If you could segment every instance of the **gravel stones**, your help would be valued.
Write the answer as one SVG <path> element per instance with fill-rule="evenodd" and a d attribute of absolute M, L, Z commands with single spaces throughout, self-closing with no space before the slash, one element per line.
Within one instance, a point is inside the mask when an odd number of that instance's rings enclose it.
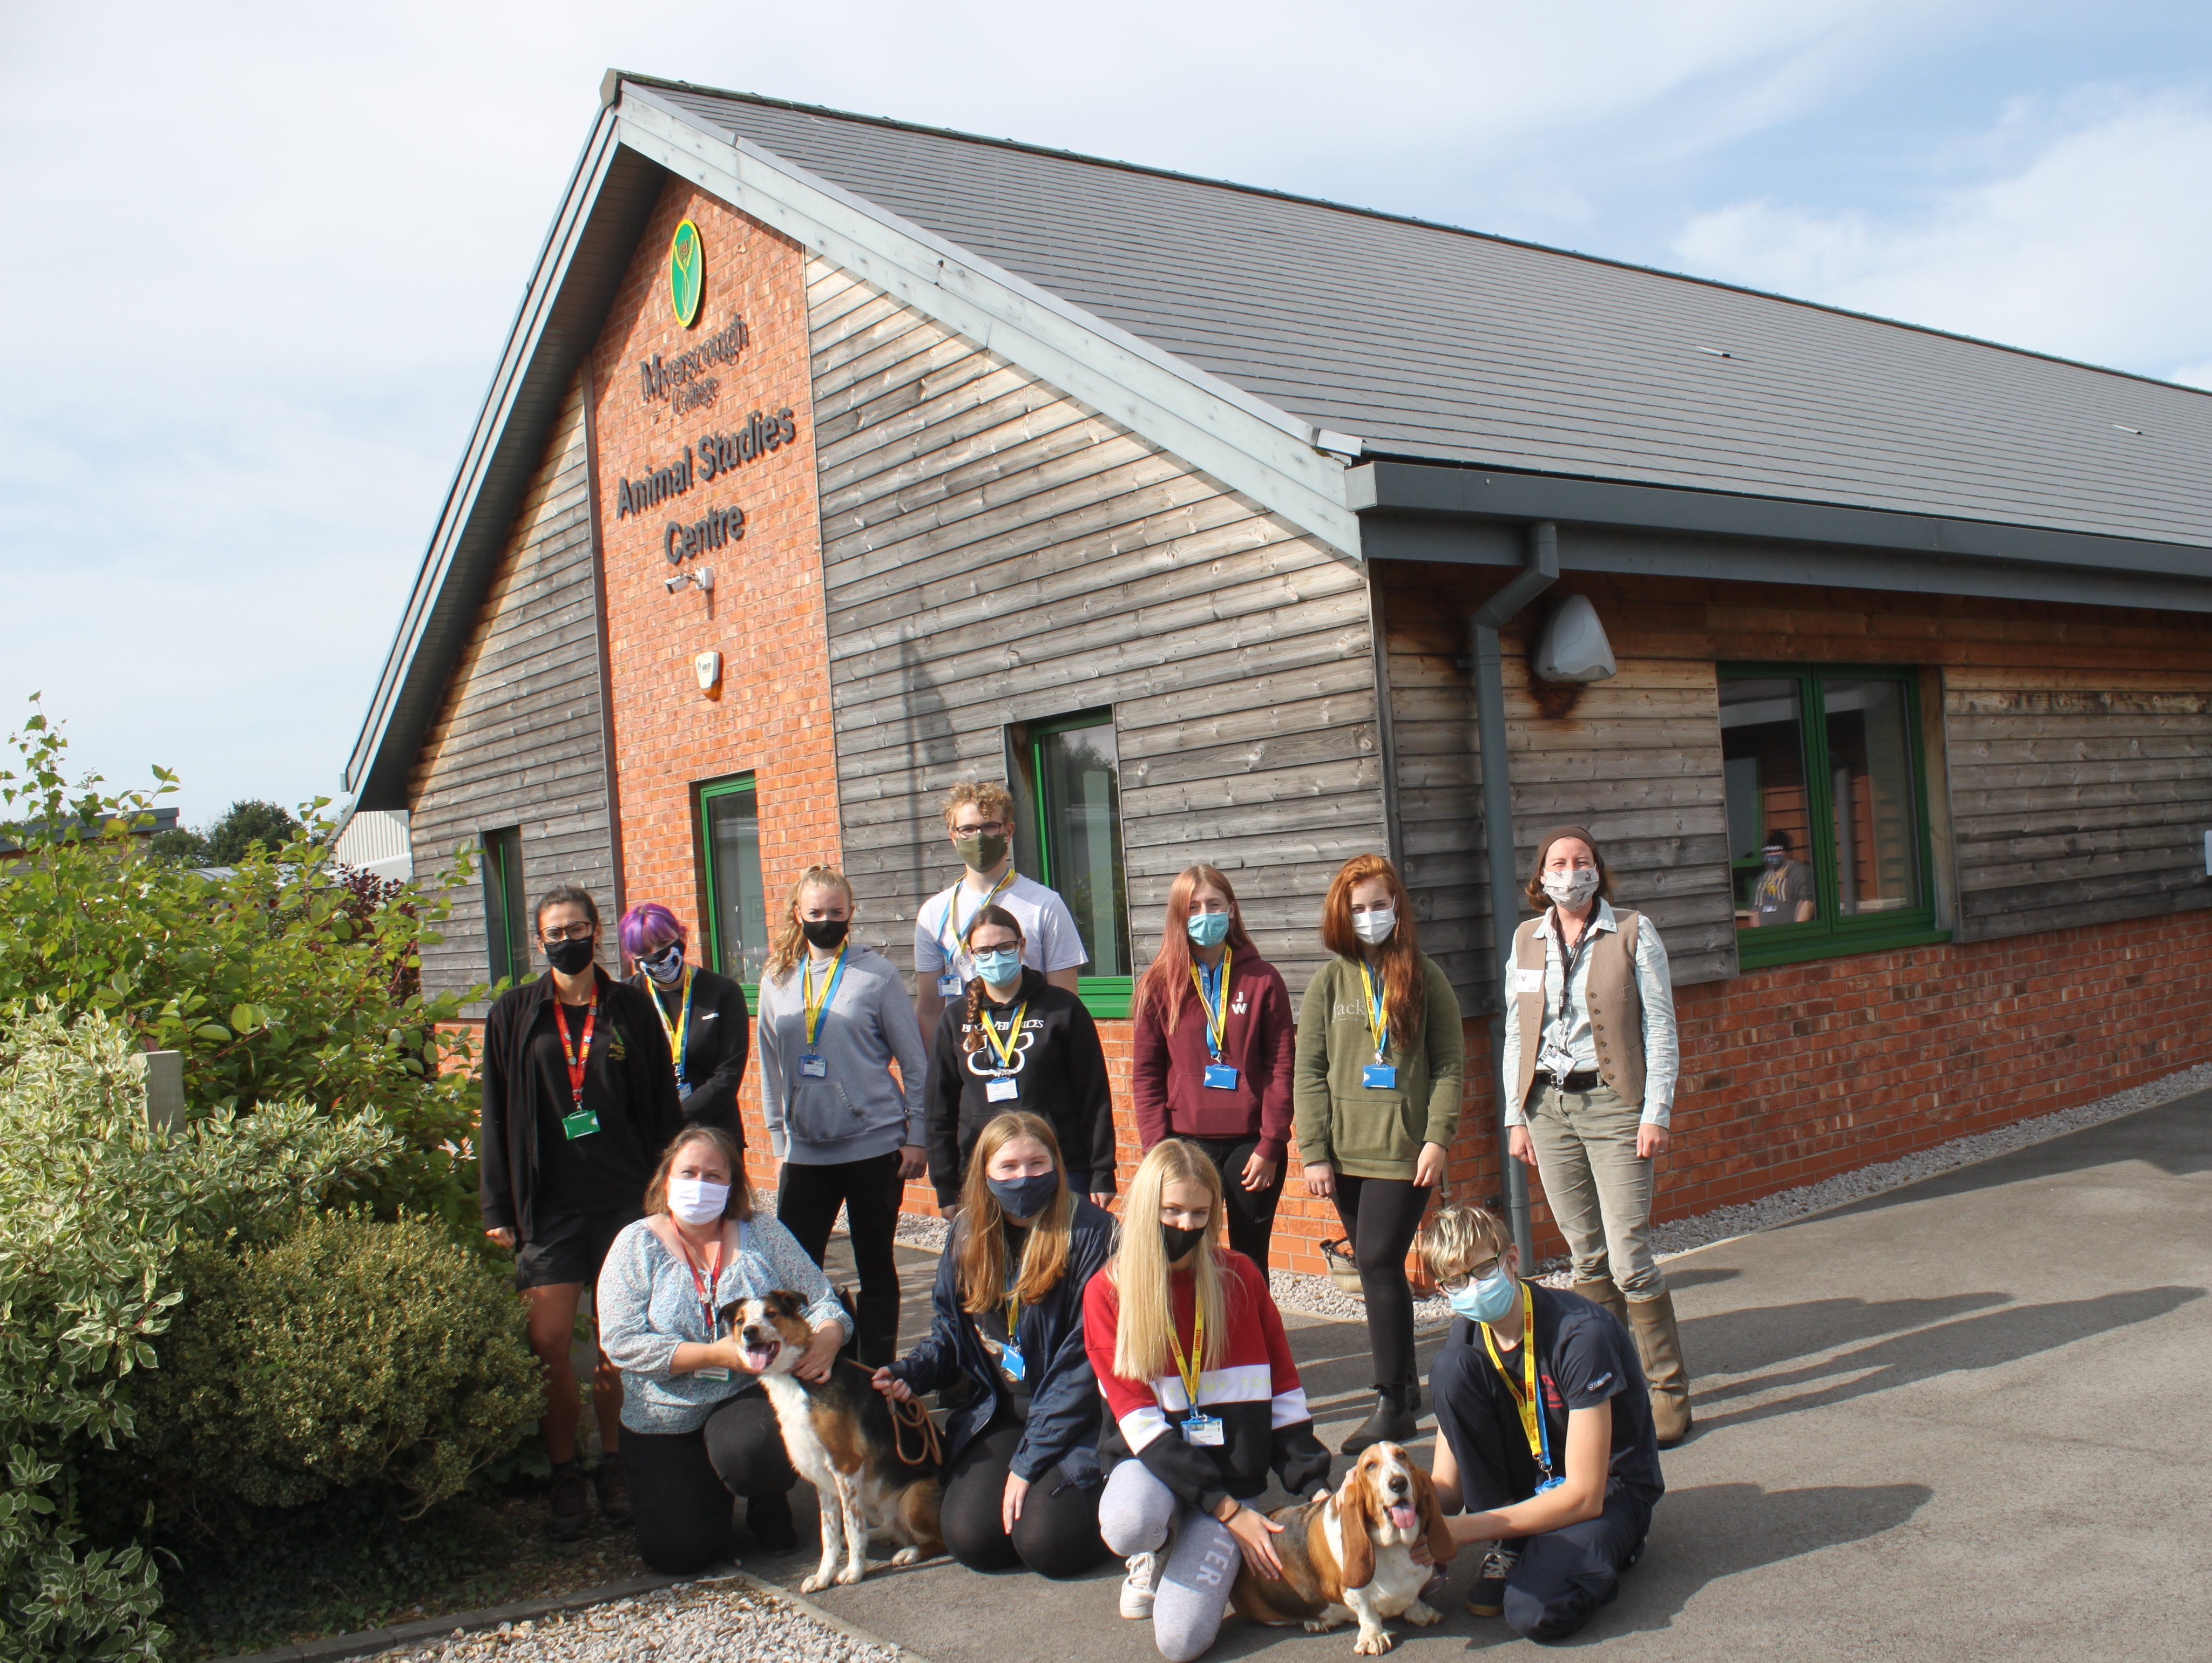
<path fill-rule="evenodd" d="M 384 1654 L 380 1663 L 725 1663 L 738 1658 L 750 1663 L 898 1663 L 905 1654 L 890 1647 L 866 1643 L 819 1623 L 788 1602 L 744 1584 L 692 1582 L 559 1616 L 453 1636 L 426 1645 Z"/>

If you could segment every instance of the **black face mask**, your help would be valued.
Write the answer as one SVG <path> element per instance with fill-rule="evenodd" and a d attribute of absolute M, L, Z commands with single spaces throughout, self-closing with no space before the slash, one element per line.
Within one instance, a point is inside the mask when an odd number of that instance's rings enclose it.
<path fill-rule="evenodd" d="M 1178 1262 L 1207 1235 L 1206 1229 L 1183 1229 L 1162 1223 L 1161 1229 L 1170 1265 Z"/>
<path fill-rule="evenodd" d="M 1061 1180 L 1056 1170 L 1015 1180 L 986 1179 L 987 1187 L 1009 1219 L 1031 1220 L 1039 1216 L 1057 1195 Z"/>
<path fill-rule="evenodd" d="M 546 944 L 546 952 L 549 962 L 555 969 L 565 974 L 574 975 L 581 972 L 593 962 L 595 942 L 588 938 L 581 940 L 568 939 Z"/>
<path fill-rule="evenodd" d="M 844 940 L 849 929 L 849 921 L 845 920 L 802 920 L 801 926 L 805 939 L 812 946 L 826 950 L 836 947 Z"/>

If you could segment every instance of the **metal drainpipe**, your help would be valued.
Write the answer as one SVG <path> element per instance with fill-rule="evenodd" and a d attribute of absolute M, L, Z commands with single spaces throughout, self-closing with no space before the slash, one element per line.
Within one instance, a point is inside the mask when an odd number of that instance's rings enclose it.
<path fill-rule="evenodd" d="M 1473 616 L 1473 667 L 1477 695 L 1485 835 L 1488 858 L 1494 955 L 1499 1011 L 1490 1022 L 1491 1046 L 1498 1108 L 1497 1136 L 1507 1219 L 1525 1274 L 1533 1273 L 1534 1262 L 1526 1168 L 1510 1157 L 1504 1114 L 1511 1083 L 1503 1079 L 1504 1003 L 1519 905 L 1512 797 L 1504 707 L 1500 627 L 1554 581 L 1559 573 L 1556 525 L 1547 520 L 1528 526 L 1524 567 Z"/>

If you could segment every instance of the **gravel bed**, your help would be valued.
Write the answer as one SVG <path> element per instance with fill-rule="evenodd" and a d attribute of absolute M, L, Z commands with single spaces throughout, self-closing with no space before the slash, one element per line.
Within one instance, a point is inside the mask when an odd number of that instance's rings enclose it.
<path fill-rule="evenodd" d="M 381 1663 L 722 1663 L 740 1658 L 749 1663 L 898 1663 L 903 1654 L 891 1647 L 864 1643 L 816 1621 L 792 1605 L 741 1584 L 693 1582 L 559 1616 L 446 1637 L 424 1646 L 383 1653 Z"/>

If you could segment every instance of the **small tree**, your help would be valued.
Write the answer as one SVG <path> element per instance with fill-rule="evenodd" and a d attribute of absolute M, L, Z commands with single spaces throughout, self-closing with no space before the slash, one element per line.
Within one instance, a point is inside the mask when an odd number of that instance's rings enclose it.
<path fill-rule="evenodd" d="M 235 801 L 205 833 L 205 842 L 211 865 L 238 865 L 256 846 L 271 855 L 301 840 L 307 830 L 297 818 L 279 805 L 258 800 L 243 799 Z"/>

